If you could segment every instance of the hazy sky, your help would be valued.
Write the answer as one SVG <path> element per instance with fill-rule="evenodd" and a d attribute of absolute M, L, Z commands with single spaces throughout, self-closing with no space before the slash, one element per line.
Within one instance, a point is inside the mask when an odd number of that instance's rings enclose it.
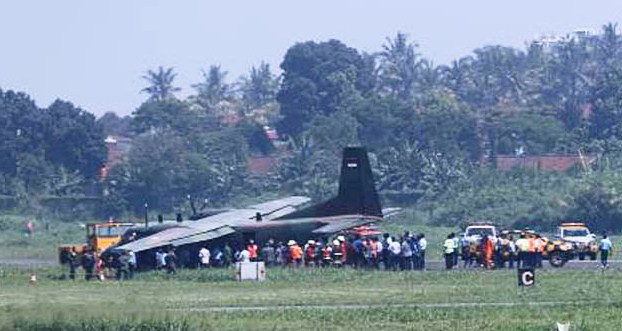
<path fill-rule="evenodd" d="M 369 52 L 378 51 L 387 37 L 401 30 L 420 44 L 421 54 L 439 64 L 447 63 L 456 58 L 467 55 L 474 49 L 489 44 L 499 44 L 523 48 L 526 40 L 545 33 L 562 34 L 580 28 L 600 29 L 604 23 L 621 21 L 622 1 L 618 0 L 398 0 L 375 1 L 357 0 L 317 0 L 307 1 L 285 0 L 169 0 L 56 0 L 0 0 L 0 88 L 27 92 L 44 108 L 56 98 L 62 98 L 98 115 L 108 111 L 129 115 L 147 96 L 138 92 L 146 83 L 140 78 L 146 70 L 160 66 L 174 66 L 178 74 L 177 85 L 183 88 L 182 96 L 192 92 L 190 85 L 201 80 L 200 70 L 219 63 L 228 72 L 230 81 L 246 73 L 251 66 L 267 61 L 276 69 L 287 49 L 296 42 L 311 40 L 320 41 L 335 38 L 352 47 Z"/>

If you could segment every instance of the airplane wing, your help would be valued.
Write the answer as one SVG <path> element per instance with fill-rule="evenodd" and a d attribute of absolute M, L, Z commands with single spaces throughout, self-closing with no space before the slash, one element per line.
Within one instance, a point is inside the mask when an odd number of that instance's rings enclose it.
<path fill-rule="evenodd" d="M 185 227 L 174 227 L 159 232 L 143 238 L 130 242 L 118 247 L 119 249 L 126 250 L 130 250 L 136 253 L 142 251 L 154 248 L 170 245 L 171 240 L 182 237 L 184 237 L 196 232 L 196 230 L 191 228 Z"/>
<path fill-rule="evenodd" d="M 315 229 L 312 233 L 322 235 L 328 235 L 336 233 L 345 230 L 362 225 L 369 224 L 374 220 L 357 218 L 358 219 L 345 220 L 334 222 L 329 223 L 319 228 Z"/>
<path fill-rule="evenodd" d="M 121 245 L 117 248 L 138 252 L 165 246 L 180 246 L 214 239 L 236 232 L 235 228 L 243 225 L 255 223 L 254 217 L 256 213 L 260 213 L 270 219 L 295 210 L 295 207 L 310 201 L 309 197 L 293 196 L 253 205 L 246 209 L 229 210 L 225 212 L 207 217 L 194 221 L 181 223 L 179 227 L 170 228 L 141 239 Z"/>

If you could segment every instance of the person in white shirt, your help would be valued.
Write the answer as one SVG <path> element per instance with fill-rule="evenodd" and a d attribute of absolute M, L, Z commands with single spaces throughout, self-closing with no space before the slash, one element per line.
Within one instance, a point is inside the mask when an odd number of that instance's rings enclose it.
<path fill-rule="evenodd" d="M 239 253 L 238 262 L 250 262 L 250 253 L 248 250 L 244 249 Z"/>
<path fill-rule="evenodd" d="M 202 268 L 209 268 L 211 255 L 210 251 L 206 247 L 202 247 L 200 250 L 198 255 L 199 257 L 200 262 L 199 267 Z"/>
<path fill-rule="evenodd" d="M 395 240 L 395 238 L 391 238 L 393 239 L 389 245 L 390 257 L 390 262 L 391 268 L 395 271 L 399 270 L 399 264 L 401 252 L 401 245 L 399 241 Z"/>
<path fill-rule="evenodd" d="M 603 239 L 601 239 L 599 248 L 601 253 L 601 260 L 602 268 L 608 268 L 609 264 L 608 263 L 608 258 L 611 252 L 613 246 L 611 241 L 606 234 L 604 236 L 603 234 Z"/>
<path fill-rule="evenodd" d="M 419 236 L 419 243 L 418 241 L 420 251 L 420 255 L 419 268 L 423 270 L 425 270 L 425 254 L 427 246 L 427 241 L 424 234 L 422 232 Z"/>

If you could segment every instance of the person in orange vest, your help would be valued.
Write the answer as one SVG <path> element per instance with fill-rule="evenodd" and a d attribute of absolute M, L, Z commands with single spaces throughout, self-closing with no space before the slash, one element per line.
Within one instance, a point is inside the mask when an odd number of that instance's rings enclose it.
<path fill-rule="evenodd" d="M 248 244 L 247 249 L 249 253 L 249 257 L 251 262 L 253 262 L 257 261 L 258 253 L 258 247 L 254 242 L 254 240 L 250 239 Z"/>
<path fill-rule="evenodd" d="M 546 243 L 544 239 L 538 234 L 536 234 L 536 238 L 534 239 L 535 243 L 535 262 L 534 267 L 536 267 L 541 268 L 542 266 L 543 254 L 546 247 Z"/>
<path fill-rule="evenodd" d="M 305 266 L 310 267 L 314 266 L 315 254 L 315 250 L 316 242 L 313 240 L 309 240 L 305 248 L 304 261 Z"/>
<path fill-rule="evenodd" d="M 370 259 L 369 263 L 367 264 L 371 267 L 378 268 L 378 243 L 376 239 L 374 238 L 370 239 L 369 238 L 368 244 Z"/>
<path fill-rule="evenodd" d="M 485 247 L 484 245 L 485 251 L 485 267 L 489 269 L 493 268 L 494 266 L 493 262 L 494 246 L 493 241 L 492 241 L 490 236 L 486 236 L 484 240 L 485 240 Z"/>
<path fill-rule="evenodd" d="M 327 267 L 331 265 L 333 256 L 332 257 L 333 250 L 332 246 L 328 242 L 322 247 L 321 251 L 322 265 L 323 267 Z"/>
<path fill-rule="evenodd" d="M 536 239 L 533 235 L 529 235 L 528 240 L 528 251 L 527 266 L 531 268 L 535 267 L 536 261 L 536 254 L 537 250 L 536 245 Z"/>
<path fill-rule="evenodd" d="M 288 246 L 290 246 L 290 257 L 293 266 L 300 266 L 302 263 L 303 252 L 301 247 L 293 240 L 288 241 Z"/>

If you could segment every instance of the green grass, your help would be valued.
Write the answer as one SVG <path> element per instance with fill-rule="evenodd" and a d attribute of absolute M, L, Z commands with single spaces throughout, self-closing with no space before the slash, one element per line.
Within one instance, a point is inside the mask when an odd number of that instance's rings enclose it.
<path fill-rule="evenodd" d="M 0 259 L 21 259 L 25 258 L 46 259 L 56 259 L 57 255 L 57 248 L 59 244 L 77 244 L 85 242 L 86 231 L 80 224 L 80 222 L 70 223 L 48 220 L 48 228 L 40 221 L 36 222 L 34 234 L 31 238 L 26 235 L 25 226 L 26 221 L 34 218 L 27 216 L 20 215 L 2 214 L 0 217 Z M 81 222 L 82 223 L 87 223 L 88 219 Z"/>
<path fill-rule="evenodd" d="M 121 283 L 113 282 L 58 281 L 59 268 L 39 269 L 40 283 L 36 286 L 28 286 L 28 272 L 10 269 L 0 279 L 0 330 L 145 330 L 155 329 L 178 330 L 195 330 L 214 329 L 239 330 L 252 328 L 257 330 L 326 329 L 346 330 L 358 324 L 377 328 L 441 330 L 453 329 L 468 330 L 551 330 L 555 322 L 570 322 L 581 330 L 618 330 L 621 319 L 618 312 L 622 305 L 622 273 L 613 269 L 606 272 L 561 270 L 538 271 L 536 287 L 527 289 L 517 288 L 515 271 L 500 271 L 446 272 L 442 271 L 414 272 L 360 272 L 355 270 L 315 269 L 309 270 L 269 269 L 267 281 L 262 283 L 236 283 L 232 270 L 184 271 L 173 277 L 154 272 L 139 275 L 135 280 Z M 261 307 L 265 310 L 217 310 L 223 307 Z M 468 306 L 474 304 L 495 304 L 499 303 L 517 306 Z M 549 303 L 543 306 L 526 306 L 530 303 Z M 468 304 L 463 307 L 450 306 L 459 303 Z"/>

